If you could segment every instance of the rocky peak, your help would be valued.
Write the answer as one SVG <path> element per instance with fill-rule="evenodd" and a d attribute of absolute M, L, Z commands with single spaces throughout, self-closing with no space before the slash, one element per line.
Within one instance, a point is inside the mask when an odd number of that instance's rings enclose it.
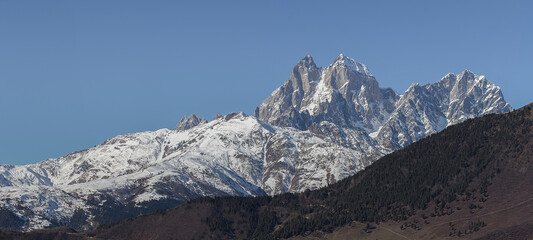
<path fill-rule="evenodd" d="M 356 62 L 354 59 L 348 57 L 341 53 L 339 56 L 337 56 L 333 63 L 330 67 L 337 68 L 344 68 L 348 70 L 353 72 L 357 72 L 368 76 L 373 78 L 373 76 L 366 66 L 364 64 Z"/>
<path fill-rule="evenodd" d="M 502 113 L 511 111 L 512 107 L 504 100 L 500 88 L 490 82 L 483 76 L 478 76 L 467 69 L 458 75 L 449 73 L 438 82 L 421 86 L 414 82 L 396 104 L 396 108 L 380 131 L 377 135 L 378 140 L 383 145 L 395 149 L 404 147 L 429 135 L 440 131 L 450 125 L 456 124 L 468 119 L 484 115 L 490 113 Z"/>
<path fill-rule="evenodd" d="M 310 69 L 317 68 L 315 63 L 313 59 L 310 55 L 307 55 L 299 61 L 297 65 L 297 66 L 306 68 Z"/>
<path fill-rule="evenodd" d="M 310 56 L 303 57 L 293 69 L 290 78 L 256 109 L 255 116 L 264 122 L 283 127 L 288 126 L 306 130 L 313 122 L 329 121 L 343 127 L 355 128 L 363 126 L 363 128 L 374 129 L 377 123 L 382 122 L 394 107 L 394 103 L 398 97 L 392 89 L 380 89 L 377 82 L 366 66 L 344 55 L 340 54 L 331 65 L 325 68 L 317 68 Z"/>
<path fill-rule="evenodd" d="M 176 126 L 175 130 L 180 130 L 180 131 L 189 129 L 202 124 L 207 123 L 207 122 L 208 121 L 203 118 L 197 117 L 199 116 L 195 113 L 189 116 L 184 116 L 179 122 Z"/>
<path fill-rule="evenodd" d="M 219 119 L 223 117 L 220 113 L 217 113 L 213 118 L 213 120 L 215 120 Z"/>
<path fill-rule="evenodd" d="M 412 98 L 413 95 L 415 95 L 419 94 L 422 88 L 418 83 L 414 82 L 410 85 L 410 86 L 401 97 L 397 102 L 396 105 L 398 105 L 405 101 L 406 101 L 411 98 Z"/>
<path fill-rule="evenodd" d="M 452 90 L 451 95 L 460 98 L 460 96 L 466 94 L 470 88 L 474 85 L 475 81 L 478 77 L 470 71 L 469 70 L 465 70 L 457 76 L 455 85 Z"/>
<path fill-rule="evenodd" d="M 476 76 L 474 73 L 467 69 L 463 70 L 458 76 L 458 79 L 473 80 L 477 77 Z"/>
<path fill-rule="evenodd" d="M 249 116 L 243 112 L 233 112 L 231 113 L 230 113 L 224 117 L 224 120 L 228 121 L 232 119 L 238 119 L 242 120 L 246 118 L 247 117 Z"/>
<path fill-rule="evenodd" d="M 296 64 L 293 69 L 290 77 L 284 85 L 285 86 L 284 90 L 296 92 L 297 95 L 301 95 L 311 90 L 318 81 L 320 77 L 320 70 L 315 64 L 312 57 L 309 55 L 307 55 Z"/>
<path fill-rule="evenodd" d="M 451 90 L 455 84 L 457 79 L 457 76 L 453 73 L 449 73 L 433 85 L 438 85 L 442 88 L 444 88 L 448 90 L 446 91 L 451 91 Z"/>

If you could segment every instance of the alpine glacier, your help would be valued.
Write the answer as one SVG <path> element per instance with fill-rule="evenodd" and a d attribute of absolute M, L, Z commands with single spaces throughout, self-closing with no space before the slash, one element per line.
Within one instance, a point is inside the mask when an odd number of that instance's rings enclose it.
<path fill-rule="evenodd" d="M 402 96 L 389 88 L 380 88 L 377 81 L 365 65 L 341 54 L 326 68 L 318 68 L 310 56 L 306 56 L 294 67 L 288 80 L 271 94 L 255 111 L 255 116 L 248 116 L 242 112 L 216 116 L 210 123 L 194 114 L 182 119 L 175 128 L 117 136 L 93 148 L 69 154 L 63 157 L 23 166 L 0 165 L 0 209 L 12 212 L 20 224 L 16 227 L 25 230 L 38 229 L 51 226 L 66 225 L 80 229 L 89 229 L 105 222 L 105 218 L 114 208 L 127 209 L 129 214 L 145 213 L 163 206 L 170 206 L 203 196 L 239 195 L 246 196 L 272 195 L 288 192 L 299 192 L 324 186 L 356 173 L 386 154 L 467 119 L 491 113 L 503 113 L 513 110 L 505 101 L 500 89 L 483 76 L 478 76 L 467 70 L 457 75 L 449 74 L 436 83 L 420 86 L 414 82 Z"/>

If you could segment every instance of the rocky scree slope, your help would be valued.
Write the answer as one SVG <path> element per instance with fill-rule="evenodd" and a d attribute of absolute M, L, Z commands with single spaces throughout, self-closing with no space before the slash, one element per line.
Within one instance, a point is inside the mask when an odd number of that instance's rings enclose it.
<path fill-rule="evenodd" d="M 293 69 L 290 78 L 257 108 L 253 117 L 240 113 L 232 113 L 225 116 L 217 115 L 211 123 L 194 115 L 182 119 L 174 130 L 163 129 L 151 132 L 143 132 L 114 137 L 97 146 L 62 157 L 24 166 L 0 165 L 0 207 L 9 223 L 9 227 L 28 230 L 60 225 L 66 225 L 79 229 L 89 229 L 106 222 L 176 205 L 201 196 L 223 196 L 227 195 L 254 196 L 272 195 L 320 188 L 356 173 L 391 151 L 404 147 L 424 137 L 442 130 L 447 126 L 484 114 L 506 112 L 513 109 L 505 101 L 499 88 L 481 76 L 465 71 L 458 75 L 449 74 L 436 83 L 420 86 L 414 83 L 402 96 L 390 89 L 382 89 L 366 66 L 340 54 L 329 67 L 317 68 L 310 55 L 303 58 Z"/>

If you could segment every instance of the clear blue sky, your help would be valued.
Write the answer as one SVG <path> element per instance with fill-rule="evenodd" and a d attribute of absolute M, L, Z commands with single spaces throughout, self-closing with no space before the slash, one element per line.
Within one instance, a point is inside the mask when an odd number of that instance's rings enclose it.
<path fill-rule="evenodd" d="M 249 114 L 275 89 L 287 79 L 293 66 L 307 54 L 312 55 L 319 66 L 328 66 L 340 52 L 367 65 L 382 87 L 391 87 L 402 94 L 413 81 L 423 84 L 437 81 L 447 73 L 468 69 L 487 78 L 501 87 L 507 101 L 516 109 L 533 100 L 533 1 L 250 1 L 35 1 L 1 0 L 0 5 L 0 164 L 26 164 L 62 156 L 70 152 L 92 147 L 115 135 L 174 127 L 182 116 L 196 113 L 210 120 L 217 112 L 224 114 L 235 111 L 243 111 Z"/>

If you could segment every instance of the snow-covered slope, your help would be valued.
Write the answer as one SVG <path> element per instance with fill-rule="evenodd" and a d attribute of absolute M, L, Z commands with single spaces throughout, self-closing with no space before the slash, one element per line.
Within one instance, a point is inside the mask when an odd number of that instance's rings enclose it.
<path fill-rule="evenodd" d="M 115 137 L 93 148 L 73 153 L 61 158 L 24 166 L 0 166 L 2 205 L 28 220 L 27 229 L 41 228 L 54 223 L 66 223 L 76 210 L 98 207 L 87 203 L 96 196 L 112 196 L 114 200 L 125 204 L 131 201 L 140 202 L 169 198 L 186 201 L 201 196 L 228 195 L 256 196 L 314 189 L 351 175 L 365 167 L 377 155 L 384 155 L 379 150 L 353 135 L 346 137 L 347 143 L 343 146 L 331 140 L 327 135 L 293 129 L 270 126 L 260 122 L 255 117 L 248 117 L 241 113 L 235 113 L 187 130 L 170 130 L 164 129 L 153 132 L 144 132 Z"/>
<path fill-rule="evenodd" d="M 26 230 L 58 225 L 68 225 L 80 228 L 90 228 L 100 223 L 106 215 L 103 209 L 121 208 L 150 210 L 145 206 L 160 205 L 171 200 L 176 204 L 202 196 L 238 195 L 245 196 L 269 195 L 315 189 L 337 181 L 361 170 L 382 156 L 453 124 L 484 114 L 511 111 L 510 106 L 504 100 L 499 88 L 485 78 L 466 71 L 457 76 L 450 74 L 436 83 L 423 86 L 414 84 L 401 96 L 391 89 L 382 89 L 366 66 L 341 54 L 331 65 L 325 68 L 318 68 L 310 56 L 306 56 L 294 68 L 289 79 L 257 108 L 254 118 L 243 113 L 232 113 L 225 116 L 218 115 L 210 123 L 194 115 L 183 118 L 174 130 L 163 129 L 151 132 L 143 132 L 114 137 L 97 146 L 62 157 L 24 166 L 0 165 L 0 207 L 8 209 L 26 222 L 21 228 Z"/>

